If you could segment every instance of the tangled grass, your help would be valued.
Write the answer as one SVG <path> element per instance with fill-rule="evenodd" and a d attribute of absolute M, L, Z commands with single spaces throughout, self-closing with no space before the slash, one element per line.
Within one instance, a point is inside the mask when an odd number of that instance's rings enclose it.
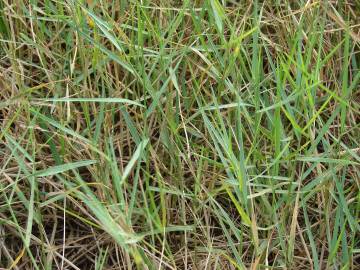
<path fill-rule="evenodd" d="M 360 239 L 359 235 L 360 131 L 360 5 L 360 1 L 294 1 L 156 0 L 0 0 L 0 268 L 11 269 L 188 269 L 360 269 Z"/>

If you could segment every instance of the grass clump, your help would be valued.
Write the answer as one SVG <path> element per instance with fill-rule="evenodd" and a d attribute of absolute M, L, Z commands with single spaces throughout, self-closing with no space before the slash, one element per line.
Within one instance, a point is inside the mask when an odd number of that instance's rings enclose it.
<path fill-rule="evenodd" d="M 0 203 L 0 267 L 7 269 L 348 269 L 357 269 L 360 265 L 359 211 L 360 75 L 360 4 L 356 1 L 172 1 L 42 0 L 20 1 L 0 0 Z"/>

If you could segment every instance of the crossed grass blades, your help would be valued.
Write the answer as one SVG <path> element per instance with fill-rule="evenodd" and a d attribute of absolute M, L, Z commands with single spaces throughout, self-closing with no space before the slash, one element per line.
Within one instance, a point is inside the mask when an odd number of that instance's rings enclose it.
<path fill-rule="evenodd" d="M 231 1 L 211 0 L 203 1 L 77 0 L 0 0 L 0 267 L 7 269 L 337 269 L 360 269 L 359 217 L 360 201 L 359 189 L 360 13 L 360 1 Z"/>

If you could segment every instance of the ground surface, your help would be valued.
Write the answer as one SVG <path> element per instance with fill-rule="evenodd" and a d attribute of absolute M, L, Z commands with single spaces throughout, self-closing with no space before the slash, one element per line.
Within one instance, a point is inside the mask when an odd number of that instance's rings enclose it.
<path fill-rule="evenodd" d="M 352 269 L 360 268 L 359 209 L 360 145 L 360 5 L 360 1 L 235 1 L 209 0 L 203 1 L 75 0 L 0 0 L 0 268 L 11 269 Z"/>

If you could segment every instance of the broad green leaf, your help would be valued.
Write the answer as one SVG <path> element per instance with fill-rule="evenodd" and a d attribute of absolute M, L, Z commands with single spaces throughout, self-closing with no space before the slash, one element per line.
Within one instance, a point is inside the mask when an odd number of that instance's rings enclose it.
<path fill-rule="evenodd" d="M 35 174 L 34 175 L 38 177 L 43 177 L 52 176 L 61 173 L 71 170 L 81 167 L 85 167 L 96 163 L 98 162 L 95 160 L 83 160 L 85 161 L 81 161 L 70 163 L 54 166 L 46 169 L 35 172 Z"/>

